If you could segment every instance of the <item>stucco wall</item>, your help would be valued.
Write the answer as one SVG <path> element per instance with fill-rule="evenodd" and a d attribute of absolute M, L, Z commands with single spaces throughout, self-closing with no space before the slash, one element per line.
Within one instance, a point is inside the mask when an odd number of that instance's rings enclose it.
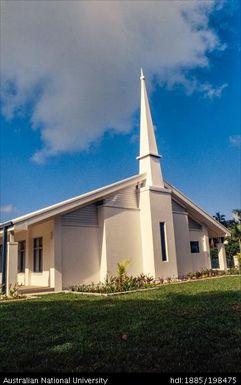
<path fill-rule="evenodd" d="M 100 256 L 98 232 L 99 231 L 98 227 L 86 227 L 62 226 L 62 270 L 63 288 L 66 288 L 73 284 L 97 282 L 99 281 Z"/>
<path fill-rule="evenodd" d="M 116 272 L 117 263 L 125 259 L 129 260 L 128 273 L 135 275 L 143 271 L 142 260 L 141 240 L 140 235 L 140 221 L 139 210 L 125 209 L 110 207 L 103 207 L 103 215 L 105 231 L 105 243 L 107 267 L 107 272 L 110 274 L 115 274 Z"/>
<path fill-rule="evenodd" d="M 174 229 L 175 233 L 176 253 L 177 257 L 178 277 L 186 274 L 189 272 L 193 271 L 193 266 L 192 257 L 190 251 L 190 237 L 188 225 L 188 218 L 187 214 L 183 213 L 173 213 Z"/>
<path fill-rule="evenodd" d="M 50 261 L 52 257 L 53 249 L 52 241 L 53 229 L 53 221 L 48 221 L 39 224 L 33 225 L 26 231 L 16 232 L 14 235 L 14 240 L 17 242 L 22 241 L 26 241 L 25 258 L 25 273 L 17 273 L 17 281 L 19 285 L 44 286 L 49 286 L 49 277 Z M 43 237 L 43 246 L 42 265 L 43 271 L 39 273 L 35 273 L 33 270 L 33 238 Z"/>
<path fill-rule="evenodd" d="M 210 268 L 210 259 L 208 235 L 208 231 L 205 226 L 199 225 L 200 229 L 190 229 L 190 221 L 193 226 L 192 222 L 185 213 L 180 213 L 175 212 L 173 215 L 175 233 L 176 247 L 178 274 L 179 276 L 187 274 L 189 272 L 193 272 L 198 271 L 204 268 Z M 190 246 L 190 241 L 199 241 L 199 253 L 191 253 Z"/>
<path fill-rule="evenodd" d="M 49 277 L 50 261 L 52 257 L 53 247 L 53 240 L 52 242 L 53 234 L 53 221 L 49 221 L 40 224 L 34 225 L 29 228 L 29 234 L 28 247 L 29 253 L 28 257 L 26 261 L 26 266 L 29 270 L 29 285 L 36 286 L 49 286 Z M 39 273 L 33 271 L 33 238 L 43 237 L 43 246 L 42 267 L 43 271 Z"/>
<path fill-rule="evenodd" d="M 177 275 L 176 249 L 175 244 L 174 228 L 173 221 L 172 212 L 171 195 L 166 192 L 150 191 L 151 213 L 152 221 L 153 241 L 154 245 L 155 265 L 155 273 L 156 277 L 176 277 Z M 164 222 L 166 226 L 166 241 L 167 257 L 167 261 L 162 261 L 161 254 L 160 222 Z"/>
<path fill-rule="evenodd" d="M 204 268 L 210 268 L 210 260 L 208 252 L 205 249 L 205 240 L 204 236 L 205 236 L 204 232 L 199 230 L 190 230 L 190 241 L 198 241 L 199 243 L 199 253 L 191 253 L 192 261 L 192 267 L 193 267 L 191 271 L 198 271 Z"/>

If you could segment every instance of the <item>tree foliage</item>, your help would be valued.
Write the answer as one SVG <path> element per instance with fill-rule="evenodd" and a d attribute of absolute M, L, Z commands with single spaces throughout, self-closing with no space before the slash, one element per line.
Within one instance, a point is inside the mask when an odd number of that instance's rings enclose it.
<path fill-rule="evenodd" d="M 221 212 L 216 212 L 214 216 L 213 214 L 213 218 L 217 220 L 217 221 L 225 226 L 226 226 L 226 220 L 225 216 L 226 217 L 225 215 L 220 213 Z"/>
<path fill-rule="evenodd" d="M 229 260 L 229 265 L 231 260 L 233 261 L 233 256 L 237 255 L 241 250 L 241 210 L 240 209 L 236 209 L 232 210 L 233 215 L 233 219 L 227 220 L 225 215 L 217 211 L 213 217 L 219 222 L 223 225 L 227 227 L 231 234 L 232 235 L 226 238 L 227 242 L 228 242 L 225 246 L 227 258 L 228 262 Z M 217 259 L 215 252 L 215 248 L 212 254 L 212 259 Z"/>
<path fill-rule="evenodd" d="M 241 210 L 239 209 L 234 209 L 232 210 L 233 216 L 235 221 L 240 223 L 241 221 Z"/>
<path fill-rule="evenodd" d="M 231 234 L 231 236 L 227 238 L 228 243 L 227 243 L 226 247 L 226 251 L 227 257 L 231 258 L 241 252 L 241 210 L 239 209 L 235 209 L 232 211 L 234 218 L 234 220 L 230 220 L 227 226 Z"/>

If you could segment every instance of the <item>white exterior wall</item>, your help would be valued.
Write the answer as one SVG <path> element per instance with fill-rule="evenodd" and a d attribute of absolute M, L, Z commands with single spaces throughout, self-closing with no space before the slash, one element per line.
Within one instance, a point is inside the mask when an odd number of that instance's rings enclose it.
<path fill-rule="evenodd" d="M 181 212 L 174 212 L 173 215 L 174 226 L 175 236 L 176 249 L 177 261 L 178 275 L 179 277 L 188 273 L 189 272 L 193 271 L 193 267 L 192 256 L 190 250 L 190 237 L 188 225 L 188 217 L 187 213 Z"/>
<path fill-rule="evenodd" d="M 208 230 L 206 226 L 204 225 L 202 226 L 203 236 L 202 242 L 203 244 L 203 253 L 205 254 L 204 259 L 205 264 L 205 268 L 211 269 L 211 259 L 210 252 L 209 239 Z"/>
<path fill-rule="evenodd" d="M 98 227 L 84 227 L 62 226 L 62 271 L 63 289 L 75 284 L 97 282 L 100 280 L 100 276 L 99 272 L 100 268 L 99 235 L 99 231 Z"/>
<path fill-rule="evenodd" d="M 105 200 L 102 205 L 96 206 L 93 204 L 64 215 L 61 219 L 61 244 L 62 256 L 62 286 L 65 288 L 75 284 L 87 283 L 103 281 L 107 274 L 115 274 L 117 263 L 127 258 L 130 262 L 128 273 L 135 274 L 142 272 L 142 264 L 139 209 L 137 209 L 136 190 L 135 185 L 133 187 L 123 190 L 117 192 Z"/>
<path fill-rule="evenodd" d="M 27 231 L 20 231 L 15 233 L 14 238 L 15 242 L 26 241 L 25 258 L 25 273 L 17 273 L 17 281 L 18 285 L 35 286 L 41 286 L 45 287 L 49 286 L 50 282 L 50 262 L 53 257 L 53 221 L 49 221 L 38 224 L 30 226 Z M 38 273 L 33 271 L 34 264 L 33 259 L 33 239 L 43 237 L 43 244 L 42 265 L 43 271 Z"/>
<path fill-rule="evenodd" d="M 129 260 L 128 273 L 134 275 L 144 272 L 158 278 L 176 277 L 185 274 L 190 271 L 195 271 L 210 267 L 210 258 L 208 228 L 189 218 L 185 208 L 172 201 L 172 190 L 158 186 L 150 187 L 138 187 L 134 185 L 125 189 L 119 190 L 103 199 L 56 216 L 54 219 L 29 226 L 25 225 L 20 230 L 15 232 L 14 241 L 26 241 L 25 273 L 18 273 L 18 283 L 30 286 L 48 286 L 60 290 L 75 284 L 98 282 L 106 277 L 106 273 L 115 275 L 118 261 Z M 43 237 L 43 272 L 39 273 L 33 272 L 33 239 Z M 162 261 L 160 222 L 165 222 L 167 261 Z M 190 253 L 190 241 L 198 241 L 200 253 Z"/>
<path fill-rule="evenodd" d="M 169 277 L 177 277 L 178 273 L 177 272 L 176 249 L 175 244 L 174 227 L 172 213 L 171 194 L 167 192 L 150 191 L 151 199 L 152 221 L 153 238 L 155 258 L 155 276 L 164 278 Z M 165 222 L 166 238 L 167 261 L 162 261 L 161 254 L 160 222 Z"/>
<path fill-rule="evenodd" d="M 116 274 L 117 263 L 123 260 L 129 260 L 130 262 L 127 270 L 128 274 L 137 275 L 143 271 L 141 246 L 140 225 L 140 219 L 139 210 L 131 209 L 124 209 L 113 207 L 103 207 L 103 236 L 104 234 L 102 246 L 103 253 L 102 254 L 103 264 L 106 259 L 106 270 L 108 274 Z M 103 267 L 102 278 L 103 279 L 105 275 L 104 269 Z"/>
<path fill-rule="evenodd" d="M 143 273 L 155 277 L 155 262 L 153 238 L 152 217 L 151 212 L 150 195 L 150 191 L 146 188 L 142 188 L 140 191 L 140 196 L 139 200 L 140 204 L 140 214 L 141 236 L 142 255 L 143 263 Z"/>
<path fill-rule="evenodd" d="M 53 249 L 53 221 L 49 221 L 40 224 L 31 226 L 29 229 L 29 253 L 28 268 L 30 269 L 29 280 L 29 285 L 34 286 L 50 286 L 50 261 L 52 257 Z M 33 269 L 34 268 L 33 263 L 33 243 L 34 238 L 38 238 L 43 237 L 43 243 L 42 266 L 42 272 L 34 272 Z"/>
<path fill-rule="evenodd" d="M 61 291 L 62 289 L 62 256 L 62 231 L 61 220 L 59 216 L 58 216 L 54 218 L 53 244 L 53 248 L 52 257 L 50 261 L 50 287 L 55 289 L 55 291 Z"/>
<path fill-rule="evenodd" d="M 198 241 L 199 243 L 199 253 L 191 253 L 192 261 L 192 269 L 188 271 L 199 271 L 206 268 L 210 268 L 210 258 L 208 253 L 206 249 L 205 233 L 201 230 L 190 230 L 190 241 Z"/>
<path fill-rule="evenodd" d="M 159 188 L 151 188 L 145 187 L 140 190 L 140 200 L 141 234 L 143 261 L 143 270 L 145 274 L 150 274 L 156 278 L 161 277 L 163 278 L 177 276 L 177 270 L 176 253 L 174 231 L 172 213 L 171 196 L 170 191 Z M 167 261 L 162 261 L 160 229 L 160 222 L 165 222 Z"/>

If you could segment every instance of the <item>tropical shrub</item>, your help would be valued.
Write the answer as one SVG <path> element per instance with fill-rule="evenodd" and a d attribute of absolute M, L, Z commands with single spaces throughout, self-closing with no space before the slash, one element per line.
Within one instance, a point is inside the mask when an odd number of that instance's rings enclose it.
<path fill-rule="evenodd" d="M 88 285 L 85 284 L 75 285 L 71 287 L 72 291 L 82 292 L 101 293 L 106 294 L 110 293 L 128 291 L 133 290 L 142 289 L 159 285 L 164 282 L 159 280 L 154 280 L 153 276 L 146 275 L 142 273 L 136 276 L 128 275 L 127 273 L 127 269 L 129 265 L 129 260 L 124 260 L 117 263 L 116 275 L 107 275 L 104 282 L 100 282 L 96 284 L 93 283 Z"/>
<path fill-rule="evenodd" d="M 205 278 L 210 277 L 221 276 L 226 274 L 226 272 L 222 270 L 204 269 L 200 270 L 202 271 L 191 272 L 187 273 L 185 278 L 188 279 L 194 279 Z"/>
<path fill-rule="evenodd" d="M 96 284 L 93 283 L 88 285 L 84 284 L 76 285 L 72 286 L 70 290 L 80 292 L 105 293 L 107 294 L 110 293 L 126 291 L 141 289 L 156 286 L 162 284 L 159 282 L 155 282 L 153 277 L 147 275 L 141 274 L 134 276 L 128 276 L 127 274 L 119 276 L 107 276 L 104 282 L 100 282 Z"/>
<path fill-rule="evenodd" d="M 239 275 L 241 274 L 241 270 L 240 268 L 236 268 L 234 267 L 232 268 L 227 271 L 227 275 Z"/>
<path fill-rule="evenodd" d="M 226 272 L 227 271 L 208 269 L 203 269 L 200 271 L 190 272 L 184 275 L 177 280 L 175 277 L 171 277 L 154 279 L 154 277 L 147 275 L 142 273 L 136 276 L 128 275 L 127 272 L 127 268 L 130 262 L 126 260 L 121 262 L 118 262 L 117 266 L 116 275 L 107 275 L 104 282 L 100 282 L 96 284 L 93 283 L 89 284 L 80 284 L 71 286 L 70 290 L 75 292 L 92 293 L 100 293 L 105 294 L 129 291 L 134 290 L 156 287 L 160 286 L 165 283 L 171 283 L 175 281 L 192 280 L 203 278 L 221 276 L 227 274 L 229 275 L 240 274 L 240 270 L 236 268 L 230 269 Z"/>
<path fill-rule="evenodd" d="M 0 285 L 0 300 L 6 300 L 17 299 L 21 299 L 25 297 L 24 295 L 20 294 L 19 293 L 19 285 L 17 284 L 14 285 L 10 284 L 9 287 L 9 295 L 3 294 L 2 291 L 3 285 Z"/>

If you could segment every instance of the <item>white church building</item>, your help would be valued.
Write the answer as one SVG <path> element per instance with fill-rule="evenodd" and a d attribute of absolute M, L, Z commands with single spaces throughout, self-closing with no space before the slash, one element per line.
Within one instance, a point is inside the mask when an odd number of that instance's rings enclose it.
<path fill-rule="evenodd" d="M 224 271 L 227 267 L 224 243 L 224 239 L 229 233 L 227 229 L 178 190 L 163 179 L 161 167 L 149 105 L 143 73 L 141 75 L 140 153 L 138 157 L 139 165 L 139 174 L 104 187 L 14 219 L 1 225 L 1 270 L 2 282 L 5 287 L 15 283 L 29 287 L 45 287 L 59 291 L 75 284 L 103 281 L 107 274 L 115 274 L 117 262 L 128 259 L 130 263 L 128 273 L 135 275 L 142 272 L 157 278 L 179 277 L 191 272 L 211 267 L 210 250 L 210 240 L 216 238 L 219 260 L 219 268 Z"/>

